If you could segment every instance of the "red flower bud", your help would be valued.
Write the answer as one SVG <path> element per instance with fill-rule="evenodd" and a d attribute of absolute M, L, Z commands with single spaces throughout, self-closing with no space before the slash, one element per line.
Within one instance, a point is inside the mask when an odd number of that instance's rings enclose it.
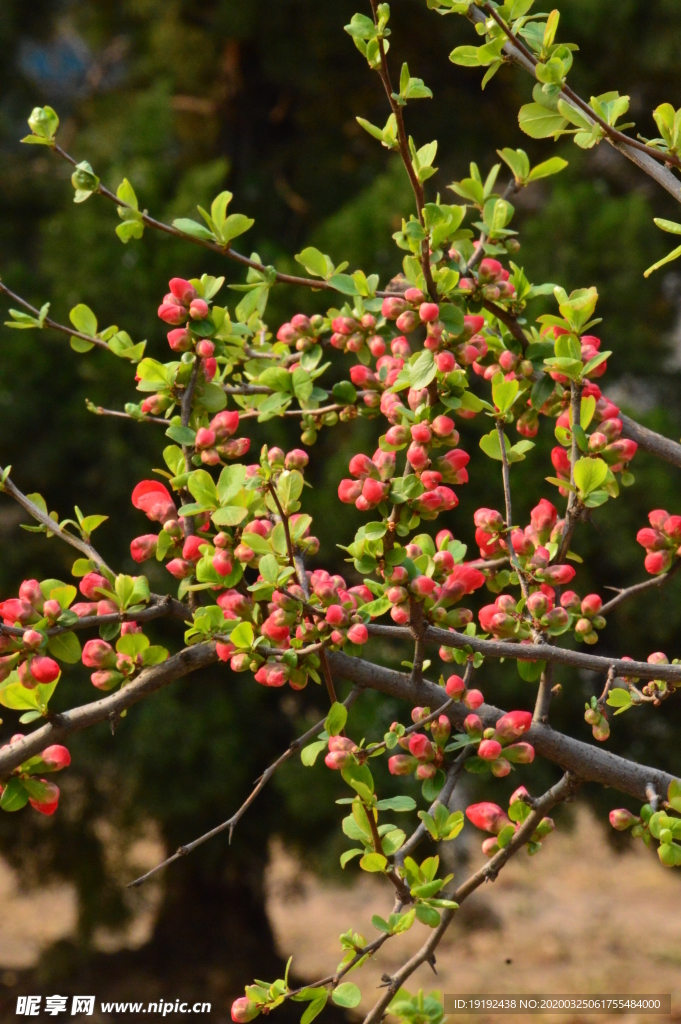
<path fill-rule="evenodd" d="M 187 318 L 187 311 L 183 306 L 173 303 L 168 303 L 164 301 L 158 308 L 158 316 L 165 322 L 172 325 L 178 325 L 183 323 Z"/>
<path fill-rule="evenodd" d="M 24 662 L 19 668 L 19 674 L 22 684 L 28 688 L 33 688 L 38 684 L 48 684 L 53 682 L 59 678 L 60 674 L 60 670 L 56 661 L 49 657 L 37 655 L 28 662 Z"/>
<path fill-rule="evenodd" d="M 381 313 L 387 320 L 395 320 L 402 312 L 408 308 L 408 303 L 403 298 L 397 297 L 387 297 L 383 300 Z"/>
<path fill-rule="evenodd" d="M 478 756 L 484 760 L 493 761 L 499 757 L 502 751 L 501 745 L 498 741 L 491 739 L 481 741 L 478 748 Z"/>
<path fill-rule="evenodd" d="M 367 627 L 361 623 L 356 623 L 350 627 L 347 633 L 347 636 L 350 641 L 355 644 L 361 645 L 367 642 L 369 638 Z"/>
<path fill-rule="evenodd" d="M 82 652 L 82 661 L 85 666 L 91 668 L 110 668 L 114 666 L 115 662 L 115 653 L 111 645 L 107 642 L 101 639 L 94 639 L 87 641 Z"/>
<path fill-rule="evenodd" d="M 215 346 L 213 342 L 206 338 L 202 338 L 196 345 L 196 351 L 197 355 L 203 358 L 212 357 L 215 350 Z"/>
<path fill-rule="evenodd" d="M 194 572 L 194 566 L 188 561 L 179 558 L 175 558 L 166 563 L 166 569 L 177 579 L 183 579 L 191 576 Z"/>
<path fill-rule="evenodd" d="M 653 575 L 658 575 L 670 569 L 672 557 L 671 552 L 666 550 L 651 552 L 645 557 L 644 564 L 647 572 Z"/>
<path fill-rule="evenodd" d="M 51 815 L 56 811 L 59 799 L 60 791 L 57 785 L 40 778 L 40 791 L 38 795 L 30 796 L 29 801 L 30 805 L 36 810 L 45 815 Z M 38 780 L 33 780 L 33 787 L 35 790 L 35 782 Z"/>
<path fill-rule="evenodd" d="M 231 1007 L 231 1017 L 235 1024 L 247 1024 L 261 1013 L 260 1008 L 253 1002 L 244 996 L 239 998 L 234 1001 Z"/>
<path fill-rule="evenodd" d="M 448 696 L 459 700 L 466 690 L 466 686 L 464 680 L 457 675 L 451 675 L 447 680 L 445 686 L 445 690 Z"/>
<path fill-rule="evenodd" d="M 612 827 L 619 831 L 623 831 L 635 824 L 640 822 L 640 818 L 634 815 L 626 809 L 622 808 L 618 809 L 613 809 L 609 814 L 609 820 Z"/>
<path fill-rule="evenodd" d="M 532 724 L 532 713 L 524 711 L 514 711 L 504 714 L 496 723 L 495 730 L 498 737 L 506 741 L 516 739 L 531 728 Z"/>
<path fill-rule="evenodd" d="M 433 745 L 427 737 L 421 733 L 414 733 L 409 738 L 409 749 L 411 754 L 419 760 L 424 761 L 431 761 L 435 755 L 435 751 Z"/>
<path fill-rule="evenodd" d="M 132 503 L 134 507 L 143 511 L 150 520 L 164 523 L 168 520 L 177 518 L 177 512 L 173 501 L 166 487 L 158 481 L 148 480 L 139 483 L 134 489 L 132 495 Z"/>
<path fill-rule="evenodd" d="M 436 436 L 441 438 L 450 437 L 455 430 L 455 425 L 453 420 L 449 417 L 444 415 L 440 415 L 433 420 L 432 429 Z"/>
<path fill-rule="evenodd" d="M 398 330 L 407 334 L 414 330 L 419 323 L 419 318 L 416 312 L 408 309 L 401 313 L 396 320 L 396 326 Z"/>
<path fill-rule="evenodd" d="M 177 352 L 181 352 L 190 351 L 192 344 L 192 340 L 189 331 L 185 328 L 178 328 L 168 332 L 167 337 L 169 345 L 172 351 Z"/>
<path fill-rule="evenodd" d="M 505 826 L 510 823 L 508 817 L 501 807 L 491 802 L 481 802 L 481 803 L 470 805 L 466 810 L 466 816 L 475 827 L 493 834 L 498 835 Z"/>
<path fill-rule="evenodd" d="M 44 749 L 40 755 L 42 759 L 51 770 L 58 771 L 69 766 L 71 762 L 71 757 L 67 748 L 61 745 L 55 744 Z M 47 767 L 42 770 L 49 770 Z"/>
<path fill-rule="evenodd" d="M 581 611 L 583 615 L 593 617 L 599 613 L 603 603 L 599 595 L 595 594 L 590 594 L 585 597 L 581 603 Z"/>
<path fill-rule="evenodd" d="M 140 536 L 132 540 L 130 546 L 131 556 L 135 562 L 140 563 L 151 558 L 155 555 L 157 549 L 158 539 L 156 535 L 149 534 Z"/>
<path fill-rule="evenodd" d="M 429 323 L 437 320 L 439 316 L 439 307 L 436 303 L 430 302 L 422 302 L 419 308 L 419 316 L 422 322 Z"/>
<path fill-rule="evenodd" d="M 204 299 L 196 298 L 191 301 L 189 308 L 189 312 L 191 319 L 198 320 L 204 319 L 208 316 L 209 308 Z M 212 353 L 208 353 L 210 356 Z"/>
<path fill-rule="evenodd" d="M 468 690 L 464 698 L 464 704 L 473 711 L 480 707 L 484 702 L 484 697 L 481 691 L 477 689 Z"/>
<path fill-rule="evenodd" d="M 398 776 L 411 774 L 414 770 L 417 764 L 417 760 L 412 756 L 404 754 L 397 754 L 389 758 L 388 764 L 389 772 L 394 775 Z"/>

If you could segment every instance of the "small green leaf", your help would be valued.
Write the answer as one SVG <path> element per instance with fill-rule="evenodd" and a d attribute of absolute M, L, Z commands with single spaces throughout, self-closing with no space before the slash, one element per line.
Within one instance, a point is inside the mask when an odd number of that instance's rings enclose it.
<path fill-rule="evenodd" d="M 376 873 L 384 871 L 388 863 L 387 858 L 381 854 L 375 852 L 364 854 L 360 862 L 360 867 L 364 870 L 371 873 Z"/>
<path fill-rule="evenodd" d="M 361 998 L 361 990 L 353 983 L 346 982 L 339 985 L 332 993 L 332 1000 L 337 1005 L 346 1008 L 353 1008 L 360 1004 Z"/>
<path fill-rule="evenodd" d="M 346 723 L 348 714 L 347 709 L 343 703 L 335 702 L 331 708 L 325 722 L 325 728 L 329 736 L 335 736 L 340 734 L 344 728 Z"/>
<path fill-rule="evenodd" d="M 578 460 L 575 465 L 573 470 L 575 483 L 582 496 L 587 496 L 598 489 L 605 480 L 608 473 L 608 466 L 602 459 L 598 458 L 593 459 L 584 457 Z"/>
<path fill-rule="evenodd" d="M 48 650 L 55 658 L 68 664 L 75 664 L 79 662 L 81 657 L 81 646 L 77 636 L 73 633 L 65 633 L 51 637 L 48 642 Z"/>
<path fill-rule="evenodd" d="M 253 626 L 249 622 L 243 621 L 230 633 L 230 642 L 239 648 L 247 649 L 252 647 L 254 638 Z"/>
<path fill-rule="evenodd" d="M 302 748 L 301 753 L 301 760 L 304 766 L 309 767 L 314 765 L 320 752 L 325 749 L 327 745 L 327 741 L 323 740 L 318 740 Z M 342 861 L 340 866 L 344 866 Z"/>

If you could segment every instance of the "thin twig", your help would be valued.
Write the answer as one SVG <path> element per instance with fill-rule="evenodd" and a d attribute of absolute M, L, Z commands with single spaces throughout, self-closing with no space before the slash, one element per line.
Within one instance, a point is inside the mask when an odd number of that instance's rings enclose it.
<path fill-rule="evenodd" d="M 85 334 L 61 324 L 46 316 L 43 322 L 43 329 L 46 327 L 87 342 L 95 346 L 111 351 L 107 343 L 98 338 Z M 5 285 L 0 280 L 0 292 L 4 293 L 13 301 L 20 305 L 38 319 L 41 312 L 25 300 L 13 292 Z"/>
<path fill-rule="evenodd" d="M 642 582 L 620 590 L 615 597 L 601 607 L 599 614 L 603 616 L 607 614 L 629 598 L 647 590 L 664 586 L 667 582 L 681 570 L 681 558 L 678 557 L 671 569 L 666 572 Z"/>
<path fill-rule="evenodd" d="M 230 845 L 234 829 L 243 815 L 278 769 L 298 751 L 323 730 L 325 726 L 325 718 L 294 741 L 281 756 L 263 772 L 249 796 L 229 819 L 190 843 L 180 846 L 175 853 L 127 885 L 127 888 L 136 888 L 174 862 L 190 853 L 199 846 L 228 829 Z M 355 686 L 344 702 L 344 706 L 349 709 L 362 691 L 362 687 Z"/>

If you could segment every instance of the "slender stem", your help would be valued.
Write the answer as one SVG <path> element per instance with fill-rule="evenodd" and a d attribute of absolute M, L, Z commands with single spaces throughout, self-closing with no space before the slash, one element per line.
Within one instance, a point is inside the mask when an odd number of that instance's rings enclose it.
<path fill-rule="evenodd" d="M 570 545 L 576 524 L 583 510 L 584 506 L 577 496 L 576 490 L 572 489 L 569 493 L 564 527 L 559 547 L 554 562 L 559 563 L 564 561 L 570 548 Z M 581 426 L 581 405 L 582 385 L 578 384 L 573 379 L 571 387 L 572 435 L 570 461 L 570 482 L 575 489 L 575 467 L 578 460 L 580 451 L 577 440 L 576 428 Z"/>
<path fill-rule="evenodd" d="M 337 702 L 337 698 L 332 674 L 328 662 L 328 660 L 325 648 L 320 649 L 320 662 L 329 699 L 332 705 Z"/>
<path fill-rule="evenodd" d="M 290 532 L 288 517 L 284 512 L 272 480 L 268 480 L 268 488 L 275 504 L 281 521 L 283 526 L 289 562 L 292 567 L 296 570 L 295 554 Z"/>
<path fill-rule="evenodd" d="M 502 465 L 502 473 L 505 501 L 507 538 L 510 561 L 517 574 L 523 596 L 526 600 L 529 596 L 529 590 L 523 569 L 520 564 L 511 540 L 512 518 L 512 506 L 510 484 L 510 472 L 505 443 L 506 442 L 503 419 L 499 417 L 496 422 L 496 426 L 499 439 Z"/>
<path fill-rule="evenodd" d="M 69 633 L 116 623 L 121 623 L 133 621 L 139 623 L 153 620 L 164 617 L 170 617 L 179 619 L 184 622 L 191 622 L 191 617 L 187 613 L 187 606 L 168 595 L 161 597 L 154 596 L 150 605 L 132 614 L 124 611 L 103 615 L 83 616 L 76 622 L 66 627 L 57 625 L 46 630 L 45 635 L 49 638 Z M 0 624 L 0 632 L 11 636 L 22 637 L 26 628 Z"/>
<path fill-rule="evenodd" d="M 513 315 L 493 301 L 484 299 L 482 305 L 507 327 L 511 333 L 521 344 L 523 349 L 527 348 L 529 342 L 521 326 Z"/>
<path fill-rule="evenodd" d="M 47 327 L 65 334 L 69 336 L 78 338 L 98 347 L 110 351 L 108 344 L 100 339 L 85 334 L 61 324 L 46 316 L 43 322 L 43 327 Z M 40 311 L 25 300 L 13 292 L 5 285 L 0 280 L 0 292 L 5 294 L 13 301 L 20 305 L 37 318 L 40 316 Z"/>
<path fill-rule="evenodd" d="M 408 137 L 405 126 L 402 106 L 395 100 L 383 37 L 379 35 L 378 44 L 380 59 L 380 69 L 377 69 L 382 82 L 397 125 L 397 137 L 399 151 L 414 193 L 418 217 L 421 227 L 425 226 L 423 210 L 425 203 L 425 192 L 412 163 Z M 421 241 L 421 264 L 428 293 L 433 301 L 438 301 L 437 289 L 433 280 L 430 264 L 430 249 L 429 236 Z M 374 21 L 378 24 L 378 0 L 370 0 Z"/>
<path fill-rule="evenodd" d="M 413 899 L 408 886 L 405 882 L 392 867 L 384 873 L 394 886 L 401 903 L 403 904 L 412 903 Z M 380 855 L 385 856 L 383 851 L 381 839 L 379 835 L 374 809 L 362 801 L 368 823 L 371 831 L 372 841 L 374 847 L 374 851 Z"/>
<path fill-rule="evenodd" d="M 610 125 L 596 113 L 594 109 L 577 95 L 569 86 L 563 84 L 560 91 L 566 96 L 593 121 L 597 123 L 611 139 L 645 153 L 650 157 L 665 165 L 672 165 L 681 169 L 681 160 L 674 154 L 662 152 L 626 135 Z M 482 8 L 501 28 L 511 42 L 535 68 L 540 63 L 534 55 L 517 36 L 513 34 L 512 30 L 489 3 L 483 3 Z"/>
<path fill-rule="evenodd" d="M 229 829 L 229 841 L 231 845 L 234 829 L 243 815 L 278 769 L 297 752 L 324 729 L 325 719 L 323 719 L 294 741 L 283 754 L 266 769 L 257 781 L 253 790 L 232 817 L 190 843 L 183 845 L 171 856 L 128 884 L 127 888 L 136 888 L 168 866 L 209 840 Z M 349 709 L 361 693 L 362 687 L 354 687 L 344 702 L 345 707 Z"/>
<path fill-rule="evenodd" d="M 547 664 L 541 674 L 540 681 L 533 714 L 533 722 L 544 724 L 548 724 L 549 707 L 551 702 L 554 668 L 553 664 Z"/>
<path fill-rule="evenodd" d="M 666 572 L 642 582 L 620 590 L 615 597 L 601 607 L 599 614 L 606 615 L 611 611 L 629 598 L 639 593 L 655 588 L 660 588 L 681 570 L 681 558 L 677 558 L 673 566 Z"/>
<path fill-rule="evenodd" d="M 174 227 L 149 216 L 146 212 L 140 212 L 141 219 L 146 226 L 220 254 L 245 266 L 267 275 L 272 269 L 239 253 L 230 247 L 190 235 Z M 315 279 L 275 272 L 275 280 L 280 283 L 309 287 L 315 290 L 323 290 L 336 291 L 329 283 L 321 279 Z M 100 183 L 95 192 L 120 207 L 133 210 L 131 205 L 122 200 Z M 59 145 L 55 144 L 52 148 L 54 152 L 75 167 L 76 160 L 63 150 Z M 399 296 L 397 292 L 376 291 L 378 297 Z"/>
<path fill-rule="evenodd" d="M 75 536 L 62 527 L 45 512 L 27 498 L 13 483 L 9 477 L 0 486 L 0 490 L 5 492 L 13 498 L 35 519 L 45 527 L 48 533 L 58 537 L 79 551 L 98 565 L 111 571 L 102 557 L 91 544 Z"/>

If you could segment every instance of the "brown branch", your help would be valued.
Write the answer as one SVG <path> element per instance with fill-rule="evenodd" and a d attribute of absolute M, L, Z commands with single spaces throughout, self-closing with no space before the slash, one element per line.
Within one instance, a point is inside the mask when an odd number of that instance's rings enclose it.
<path fill-rule="evenodd" d="M 170 424 L 168 420 L 161 417 L 146 415 L 135 416 L 123 411 L 107 409 L 101 406 L 95 406 L 86 399 L 86 404 L 88 404 L 88 410 L 94 414 L 100 416 L 106 416 L 133 420 L 136 422 L 148 422 L 163 425 L 167 428 Z"/>
<path fill-rule="evenodd" d="M 548 724 L 548 716 L 550 704 L 552 696 L 553 674 L 553 664 L 547 664 L 541 674 L 533 715 L 533 721 L 542 724 Z"/>
<path fill-rule="evenodd" d="M 45 635 L 49 638 L 67 633 L 118 623 L 133 621 L 138 623 L 150 621 L 164 617 L 170 617 L 177 618 L 187 623 L 191 623 L 191 616 L 186 605 L 169 595 L 162 596 L 152 595 L 152 601 L 145 609 L 132 613 L 123 611 L 101 615 L 84 616 L 79 618 L 77 622 L 67 626 L 56 625 L 46 630 Z M 0 633 L 21 637 L 25 631 L 25 627 L 14 627 L 0 623 Z"/>
<path fill-rule="evenodd" d="M 568 553 L 576 524 L 583 510 L 583 505 L 577 496 L 576 489 L 569 492 L 565 521 L 560 543 L 554 562 L 563 563 Z M 579 447 L 577 441 L 576 427 L 581 425 L 581 401 L 582 387 L 572 380 L 571 387 L 572 430 L 570 464 L 570 482 L 575 489 L 575 477 L 574 472 L 576 463 L 579 457 Z"/>
<path fill-rule="evenodd" d="M 646 679 L 662 679 L 681 684 L 681 665 L 652 664 L 594 655 L 550 645 L 532 644 L 528 645 L 490 639 L 483 639 L 429 625 L 424 635 L 426 642 L 458 648 L 468 648 L 473 652 L 478 651 L 488 657 L 547 661 L 604 674 L 614 665 L 618 675 L 635 676 Z M 371 635 L 411 641 L 413 635 L 408 627 L 382 625 L 371 623 L 366 627 Z"/>
<path fill-rule="evenodd" d="M 324 718 L 301 736 L 294 740 L 284 753 L 263 772 L 251 793 L 231 818 L 189 843 L 180 846 L 176 852 L 141 876 L 128 884 L 127 888 L 136 888 L 168 866 L 209 840 L 229 829 L 229 841 L 231 845 L 234 829 L 243 815 L 278 769 L 298 751 L 323 731 L 325 724 Z M 361 693 L 362 687 L 354 687 L 344 702 L 345 707 L 349 709 Z"/>
<path fill-rule="evenodd" d="M 214 643 L 209 642 L 187 647 L 161 664 L 143 670 L 137 678 L 121 687 L 118 691 L 106 697 L 59 714 L 52 715 L 50 721 L 22 739 L 0 750 L 0 778 L 4 778 L 14 769 L 49 745 L 62 742 L 74 733 L 104 721 L 116 722 L 122 713 L 144 698 L 174 681 L 218 661 Z"/>
<path fill-rule="evenodd" d="M 484 299 L 482 303 L 483 307 L 493 314 L 499 320 L 506 326 L 511 333 L 521 344 L 524 350 L 528 345 L 528 340 L 521 326 L 515 317 L 501 306 L 490 300 Z"/>
<path fill-rule="evenodd" d="M 640 449 L 654 455 L 681 469 L 681 444 L 669 439 L 646 427 L 620 412 L 619 416 L 623 425 L 622 436 L 636 441 Z"/>
<path fill-rule="evenodd" d="M 499 417 L 496 421 L 497 434 L 499 439 L 502 468 L 502 476 L 505 502 L 506 526 L 508 541 L 509 559 L 518 576 L 523 597 L 527 600 L 529 593 L 528 586 L 524 571 L 521 567 L 510 536 L 513 524 L 512 519 L 512 503 L 510 485 L 510 471 L 505 444 L 506 442 L 503 418 Z"/>
<path fill-rule="evenodd" d="M 642 582 L 620 590 L 615 597 L 601 607 L 599 614 L 606 615 L 611 611 L 629 598 L 647 590 L 656 588 L 660 588 L 674 576 L 681 568 L 681 558 L 678 557 L 671 569 L 666 572 Z"/>
<path fill-rule="evenodd" d="M 652 783 L 658 791 L 666 793 L 673 777 L 666 772 L 630 761 L 593 744 L 584 742 L 560 733 L 547 726 L 535 723 L 524 737 L 532 744 L 538 754 L 565 770 L 570 770 L 582 781 L 590 781 L 619 790 L 645 802 L 645 787 Z M 426 701 L 433 708 L 445 703 L 447 696 L 443 688 L 427 680 L 417 685 L 411 681 L 410 676 L 339 652 L 329 652 L 327 656 L 332 671 L 337 679 L 344 679 L 418 706 Z M 476 710 L 486 727 L 493 727 L 498 719 L 505 712 L 491 705 L 484 704 Z M 460 730 L 469 710 L 461 701 L 449 707 L 447 714 L 453 724 Z M 632 674 L 632 663 L 623 662 L 627 674 Z M 560 649 L 546 646 L 546 654 Z M 617 661 L 614 668 L 620 674 Z"/>
<path fill-rule="evenodd" d="M 394 868 L 391 867 L 385 871 L 386 876 L 394 886 L 398 897 L 402 905 L 414 902 L 410 892 L 409 887 L 405 882 L 398 874 Z M 380 855 L 385 857 L 375 815 L 373 807 L 368 806 L 362 799 L 362 803 L 371 833 L 374 851 Z"/>

